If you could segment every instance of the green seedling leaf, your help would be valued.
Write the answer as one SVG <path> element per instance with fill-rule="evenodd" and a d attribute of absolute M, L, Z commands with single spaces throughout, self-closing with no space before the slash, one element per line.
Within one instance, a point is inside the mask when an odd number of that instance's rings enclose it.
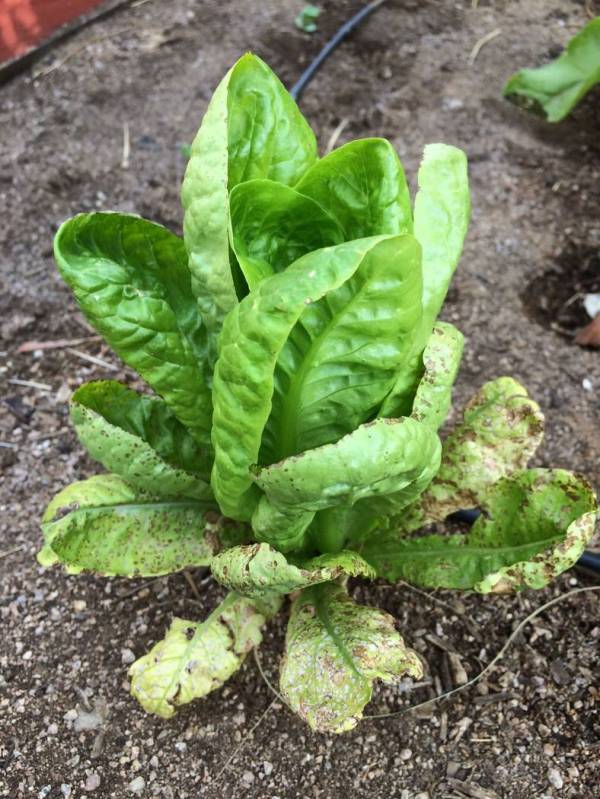
<path fill-rule="evenodd" d="M 421 356 L 430 336 L 461 254 L 470 216 L 470 200 L 466 156 L 460 149 L 442 144 L 430 144 L 425 147 L 423 158 L 418 175 L 419 190 L 416 196 L 414 212 L 414 234 L 422 247 L 422 272 L 423 276 L 422 317 L 414 339 L 410 368 L 401 371 L 393 388 L 382 405 L 380 415 L 390 417 L 409 415 L 415 390 L 423 370 Z"/>
<path fill-rule="evenodd" d="M 104 337 L 122 359 L 136 370 L 163 399 L 182 424 L 186 426 L 197 441 L 208 447 L 210 442 L 211 414 L 211 397 L 205 368 L 206 333 L 191 291 L 186 251 L 182 240 L 161 226 L 132 215 L 116 213 L 92 213 L 79 215 L 62 224 L 55 238 L 54 250 L 59 271 L 73 291 L 79 305 L 88 320 Z"/>
<path fill-rule="evenodd" d="M 588 23 L 577 35 L 572 38 L 559 58 L 541 67 L 534 69 L 523 69 L 512 76 L 505 85 L 503 93 L 511 101 L 529 110 L 544 114 L 549 122 L 557 122 L 565 118 L 577 104 L 600 80 L 600 16 Z"/>
<path fill-rule="evenodd" d="M 261 495 L 252 481 L 251 467 L 258 463 L 263 434 L 278 387 L 279 375 L 292 375 L 292 368 L 282 369 L 275 375 L 277 360 L 300 317 L 308 312 L 306 326 L 319 325 L 318 310 L 311 314 L 312 308 L 323 296 L 342 288 L 319 309 L 329 315 L 329 323 L 321 326 L 320 347 L 310 338 L 303 352 L 302 381 L 293 383 L 300 402 L 310 374 L 313 380 L 328 374 L 332 385 L 322 384 L 324 392 L 315 391 L 312 396 L 316 405 L 321 403 L 323 418 L 329 418 L 331 407 L 353 420 L 359 413 L 354 404 L 345 409 L 327 400 L 342 387 L 335 383 L 333 366 L 328 372 L 328 363 L 337 363 L 351 385 L 346 395 L 365 402 L 362 413 L 368 411 L 368 401 L 375 391 L 368 386 L 361 392 L 360 375 L 372 381 L 378 377 L 377 365 L 383 372 L 400 358 L 407 338 L 402 332 L 410 327 L 408 320 L 418 313 L 411 304 L 418 287 L 418 275 L 402 278 L 408 269 L 404 254 L 414 268 L 409 237 L 373 237 L 318 250 L 302 258 L 287 269 L 261 282 L 228 316 L 220 338 L 220 356 L 215 369 L 213 392 L 214 407 L 213 436 L 215 459 L 212 476 L 213 489 L 223 513 L 237 519 L 249 521 Z M 358 292 L 355 308 L 366 302 L 366 293 L 359 291 L 367 282 L 385 306 L 389 300 L 379 293 L 385 286 L 393 296 L 397 286 L 404 283 L 408 297 L 395 309 L 392 323 L 369 317 L 365 306 L 365 319 L 354 318 L 350 292 L 343 286 L 360 270 L 362 276 L 353 284 Z M 279 445 L 280 452 L 295 448 L 303 427 L 294 416 L 294 428 Z M 348 357 L 347 347 L 354 342 L 364 348 L 363 367 L 360 356 Z M 317 424 L 319 420 L 308 415 L 304 425 Z M 389 386 L 389 378 L 380 380 L 379 391 Z M 290 406 L 286 401 L 281 408 L 285 419 Z M 383 341 L 374 340 L 377 332 L 383 337 Z M 273 442 L 272 434 L 266 444 L 267 449 Z M 374 363 L 376 353 L 384 360 Z M 400 278 L 394 274 L 394 265 L 400 273 Z"/>
<path fill-rule="evenodd" d="M 484 384 L 464 409 L 463 421 L 444 441 L 440 469 L 426 492 L 422 494 L 417 504 L 408 509 L 400 523 L 405 531 L 415 530 L 427 523 L 444 520 L 448 514 L 460 509 L 479 507 L 485 500 L 487 491 L 501 478 L 525 467 L 542 441 L 544 419 L 538 405 L 528 397 L 526 389 L 512 378 L 502 377 Z"/>
<path fill-rule="evenodd" d="M 379 575 L 390 580 L 403 579 L 422 587 L 473 589 L 481 593 L 513 591 L 525 588 L 542 588 L 558 575 L 575 564 L 595 531 L 596 503 L 593 490 L 583 478 L 563 470 L 530 469 L 518 472 L 500 480 L 487 494 L 482 514 L 467 535 L 432 535 L 410 539 L 398 537 L 397 532 L 388 532 L 381 536 L 373 536 L 362 550 L 364 558 L 375 567 Z"/>
<path fill-rule="evenodd" d="M 180 618 L 174 618 L 165 638 L 154 646 L 149 652 L 130 666 L 131 692 L 147 712 L 166 718 L 171 718 L 179 707 L 220 688 L 241 666 L 248 652 L 261 643 L 263 625 L 277 610 L 281 600 L 272 598 L 267 602 L 257 602 L 230 593 L 203 622 L 188 621 Z"/>
<path fill-rule="evenodd" d="M 296 27 L 307 33 L 314 33 L 317 29 L 317 25 L 316 21 L 320 13 L 320 8 L 314 5 L 309 5 L 304 6 L 304 7 L 294 20 Z"/>
<path fill-rule="evenodd" d="M 194 500 L 162 500 L 134 489 L 117 476 L 105 474 L 74 483 L 59 493 L 48 506 L 42 520 L 45 545 L 41 555 L 43 566 L 60 561 L 72 572 L 91 571 L 107 576 L 137 577 L 162 575 L 193 567 L 209 565 L 213 557 L 224 547 L 242 542 L 247 536 L 247 529 L 220 517 L 213 504 Z"/>
<path fill-rule="evenodd" d="M 182 188 L 182 202 L 184 209 L 184 234 L 193 281 L 192 288 L 209 335 L 209 362 L 213 364 L 217 354 L 217 339 L 225 316 L 237 303 L 235 264 L 232 273 L 229 245 L 229 211 L 228 192 L 240 182 L 256 178 L 266 178 L 292 186 L 317 159 L 316 138 L 297 106 L 277 77 L 262 60 L 250 53 L 239 59 L 217 87 L 193 144 Z"/>
<path fill-rule="evenodd" d="M 375 679 L 392 684 L 407 676 L 419 679 L 424 671 L 416 653 L 406 647 L 395 627 L 393 618 L 382 610 L 355 604 L 340 585 L 326 583 L 305 589 L 293 603 L 286 638 L 286 647 L 281 669 L 280 688 L 285 700 L 316 732 L 339 733 L 353 728 L 361 718 L 364 707 L 370 700 Z"/>
<path fill-rule="evenodd" d="M 140 394 L 115 381 L 100 381 L 86 384 L 74 393 L 71 400 L 70 414 L 79 438 L 90 454 L 110 471 L 122 477 L 130 486 L 160 497 L 187 497 L 203 500 L 213 500 L 209 483 L 201 477 L 200 469 L 206 474 L 206 458 L 186 429 L 174 416 L 162 400 Z"/>
<path fill-rule="evenodd" d="M 344 551 L 334 554 L 325 554 L 296 565 L 286 559 L 284 555 L 265 543 L 260 543 L 230 548 L 214 558 L 211 564 L 211 570 L 217 581 L 239 594 L 253 598 L 259 598 L 271 593 L 286 594 L 309 585 L 331 581 L 344 576 L 359 576 L 374 577 L 374 571 L 356 552 Z"/>

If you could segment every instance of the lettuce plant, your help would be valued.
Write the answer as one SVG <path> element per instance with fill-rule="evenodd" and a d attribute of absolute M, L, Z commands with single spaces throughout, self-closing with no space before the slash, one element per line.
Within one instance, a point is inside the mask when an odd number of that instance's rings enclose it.
<path fill-rule="evenodd" d="M 600 17 L 596 17 L 587 24 L 571 39 L 563 53 L 555 60 L 538 68 L 521 70 L 510 78 L 504 88 L 504 94 L 510 100 L 528 109 L 544 114 L 549 122 L 557 122 L 566 117 L 577 104 L 600 80 Z"/>
<path fill-rule="evenodd" d="M 384 139 L 355 140 L 319 159 L 314 134 L 279 80 L 259 58 L 247 54 L 232 67 L 216 90 L 194 142 L 183 186 L 184 238 L 137 216 L 115 213 L 86 213 L 64 222 L 55 239 L 56 260 L 82 311 L 119 356 L 143 377 L 154 393 L 140 393 L 111 380 L 87 383 L 72 395 L 71 418 L 83 446 L 109 471 L 68 486 L 50 503 L 43 517 L 44 545 L 39 557 L 44 566 L 60 562 L 72 573 L 90 571 L 109 576 L 148 577 L 204 565 L 229 593 L 204 621 L 175 618 L 164 639 L 130 667 L 132 692 L 147 711 L 169 718 L 180 706 L 221 686 L 240 666 L 287 595 L 291 600 L 280 686 L 288 704 L 317 731 L 340 732 L 354 727 L 371 697 L 373 683 L 423 675 L 423 663 L 404 642 L 389 614 L 354 602 L 346 587 L 350 577 L 410 580 L 415 585 L 491 592 L 538 588 L 575 562 L 593 532 L 595 496 L 583 478 L 562 470 L 525 468 L 542 437 L 542 413 L 517 382 L 504 377 L 482 386 L 464 412 L 463 419 L 442 444 L 437 431 L 446 419 L 463 345 L 460 331 L 437 318 L 462 248 L 470 213 L 466 159 L 461 150 L 438 143 L 426 146 L 413 206 L 400 160 Z M 481 507 L 484 513 L 467 535 L 421 531 L 460 507 Z"/>

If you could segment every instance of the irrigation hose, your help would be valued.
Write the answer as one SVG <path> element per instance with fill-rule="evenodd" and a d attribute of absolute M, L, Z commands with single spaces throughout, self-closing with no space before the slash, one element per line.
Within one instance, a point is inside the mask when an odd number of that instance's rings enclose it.
<path fill-rule="evenodd" d="M 335 34 L 324 46 L 315 58 L 304 71 L 298 80 L 293 86 L 290 91 L 291 96 L 297 101 L 306 87 L 324 62 L 343 40 L 355 29 L 374 11 L 386 1 L 384 0 L 373 0 L 342 25 Z"/>

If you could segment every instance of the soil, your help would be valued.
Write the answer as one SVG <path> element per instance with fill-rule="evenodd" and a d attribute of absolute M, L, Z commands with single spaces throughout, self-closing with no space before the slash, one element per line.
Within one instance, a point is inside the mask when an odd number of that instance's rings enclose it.
<path fill-rule="evenodd" d="M 0 98 L 0 229 L 2 365 L 0 527 L 0 795 L 8 797 L 207 797 L 429 799 L 482 797 L 594 799 L 600 795 L 600 594 L 582 592 L 547 610 L 524 629 L 493 673 L 476 686 L 418 713 L 365 721 L 343 737 L 315 735 L 272 696 L 251 656 L 225 688 L 165 721 L 145 715 L 127 692 L 126 665 L 162 636 L 173 615 L 200 619 L 218 601 L 219 589 L 195 575 L 203 598 L 199 606 L 183 576 L 136 582 L 71 576 L 36 565 L 40 512 L 56 490 L 97 470 L 78 445 L 66 418 L 69 391 L 90 378 L 135 379 L 88 329 L 53 265 L 51 241 L 58 224 L 73 213 L 97 208 L 134 211 L 180 231 L 178 188 L 186 164 L 180 145 L 190 142 L 218 79 L 244 50 L 255 49 L 290 86 L 332 32 L 362 4 L 356 0 L 320 3 L 319 31 L 311 37 L 293 27 L 301 0 L 137 2 L 71 39 L 3 88 Z M 386 136 L 394 142 L 413 181 L 423 143 L 440 140 L 462 146 L 470 157 L 474 216 L 464 256 L 443 314 L 467 334 L 466 354 L 455 392 L 458 407 L 487 379 L 509 373 L 526 384 L 547 415 L 547 440 L 535 462 L 582 471 L 600 489 L 600 352 L 575 347 L 569 335 L 585 318 L 563 319 L 557 307 L 582 290 L 582 275 L 600 248 L 600 92 L 594 90 L 565 122 L 553 126 L 518 110 L 500 97 L 503 83 L 512 70 L 551 58 L 583 24 L 594 4 L 564 0 L 427 2 L 389 0 L 330 58 L 300 102 L 324 147 L 341 120 L 348 121 L 337 143 L 361 136 Z M 575 586 L 594 585 L 594 577 L 574 569 L 546 590 L 502 598 L 418 592 L 405 586 L 353 584 L 355 597 L 393 612 L 405 637 L 429 662 L 428 684 L 413 690 L 377 688 L 368 716 L 408 706 L 457 681 L 448 650 L 457 651 L 469 678 L 478 673 L 529 611 Z M 284 617 L 269 627 L 260 657 L 267 675 L 274 682 L 284 634 Z M 26 341 L 81 339 L 69 348 L 16 351 Z M 502 33 L 483 47 L 472 66 L 468 57 L 477 40 L 497 28 Z M 122 164 L 124 125 L 130 129 L 130 164 Z"/>

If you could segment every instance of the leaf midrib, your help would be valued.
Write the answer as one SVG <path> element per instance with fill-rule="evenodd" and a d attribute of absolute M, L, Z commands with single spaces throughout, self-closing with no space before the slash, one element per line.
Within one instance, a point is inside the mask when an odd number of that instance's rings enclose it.
<path fill-rule="evenodd" d="M 422 549 L 399 549 L 392 553 L 387 554 L 384 548 L 373 554 L 377 557 L 397 557 L 405 560 L 410 559 L 425 558 L 442 555 L 449 557 L 480 553 L 483 554 L 500 554 L 510 552 L 518 552 L 536 546 L 543 548 L 550 546 L 558 542 L 563 538 L 560 534 L 552 537 L 513 546 L 508 545 L 501 547 L 479 547 L 470 545 L 451 547 L 438 547 L 431 549 L 424 548 Z"/>
<path fill-rule="evenodd" d="M 323 590 L 327 584 L 315 585 L 313 589 L 315 597 L 314 603 L 318 618 L 339 652 L 342 659 L 349 668 L 363 684 L 368 685 L 367 681 L 364 675 L 357 666 L 354 659 L 341 639 L 332 623 L 322 596 Z"/>
<path fill-rule="evenodd" d="M 72 515 L 81 512 L 96 514 L 107 511 L 131 513 L 136 513 L 140 510 L 167 510 L 172 508 L 178 510 L 189 508 L 201 510 L 210 510 L 215 509 L 215 505 L 207 502 L 193 501 L 180 501 L 182 502 L 174 501 L 139 503 L 108 504 L 90 507 L 82 506 L 75 508 L 67 515 L 45 522 L 45 524 L 55 524 L 60 522 Z"/>
<path fill-rule="evenodd" d="M 280 443 L 276 460 L 281 460 L 296 453 L 298 441 L 299 395 L 304 385 L 306 376 L 312 367 L 328 335 L 337 324 L 339 320 L 361 297 L 364 287 L 364 281 L 359 290 L 346 305 L 337 312 L 333 313 L 329 321 L 318 336 L 312 340 L 307 354 L 303 360 L 300 368 L 291 379 L 289 389 L 283 402 L 278 424 L 279 433 L 276 438 Z M 364 261 L 364 257 L 359 263 L 355 271 L 343 283 L 336 287 L 334 291 L 343 286 L 355 277 Z M 324 301 L 331 311 L 326 295 L 316 302 Z M 296 323 L 300 325 L 302 317 L 301 315 Z M 294 328 L 291 329 L 289 338 L 293 335 Z"/>

